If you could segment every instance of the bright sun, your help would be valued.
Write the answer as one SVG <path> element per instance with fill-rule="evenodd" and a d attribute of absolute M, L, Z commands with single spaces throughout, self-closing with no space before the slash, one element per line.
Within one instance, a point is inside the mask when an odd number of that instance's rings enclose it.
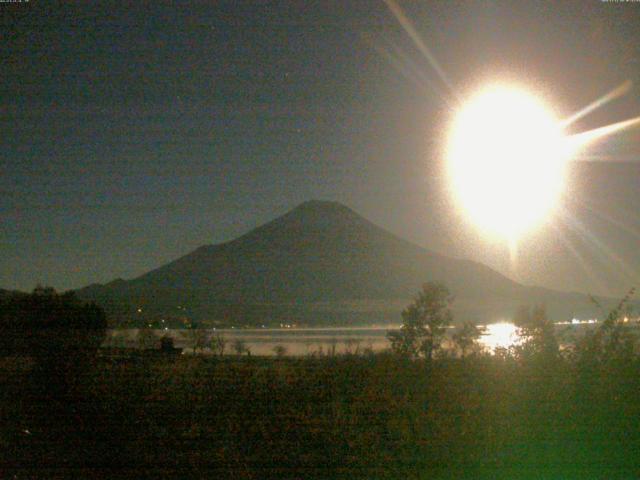
<path fill-rule="evenodd" d="M 496 86 L 483 91 L 469 100 L 457 114 L 449 136 L 448 149 L 448 165 L 450 181 L 461 208 L 486 232 L 498 235 L 514 242 L 524 232 L 549 216 L 563 191 L 568 153 L 567 143 L 560 123 L 554 116 L 538 99 L 524 91 L 513 87 Z"/>

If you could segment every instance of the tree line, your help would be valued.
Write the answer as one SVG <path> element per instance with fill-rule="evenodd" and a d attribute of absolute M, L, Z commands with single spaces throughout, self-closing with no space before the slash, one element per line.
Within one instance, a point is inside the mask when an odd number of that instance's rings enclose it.
<path fill-rule="evenodd" d="M 520 341 L 510 347 L 499 349 L 497 354 L 522 359 L 538 359 L 553 360 L 563 356 L 587 367 L 612 361 L 628 360 L 635 354 L 638 338 L 627 322 L 632 314 L 631 299 L 636 290 L 632 287 L 596 328 L 589 330 L 573 344 L 561 350 L 554 324 L 548 317 L 544 306 L 521 306 L 516 310 L 513 319 Z M 424 283 L 412 303 L 402 311 L 402 324 L 401 329 L 387 333 L 392 351 L 399 355 L 411 358 L 423 358 L 429 362 L 442 353 L 443 339 L 453 320 L 451 308 L 454 298 L 446 286 L 436 282 Z M 457 327 L 451 338 L 461 357 L 483 353 L 478 341 L 484 332 L 482 328 L 469 321 Z M 594 298 L 590 299 L 603 310 Z"/>

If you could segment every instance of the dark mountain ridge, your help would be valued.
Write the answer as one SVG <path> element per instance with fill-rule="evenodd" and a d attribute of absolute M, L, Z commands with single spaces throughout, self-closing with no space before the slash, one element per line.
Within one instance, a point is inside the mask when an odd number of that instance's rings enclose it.
<path fill-rule="evenodd" d="M 344 205 L 335 202 L 309 201 L 236 239 L 220 244 L 203 246 L 176 260 L 129 281 L 119 279 L 104 285 L 92 285 L 78 291 L 80 296 L 98 301 L 121 320 L 141 310 L 154 315 L 184 315 L 194 319 L 223 323 L 249 324 L 276 323 L 283 320 L 306 324 L 336 324 L 398 322 L 401 309 L 425 281 L 440 281 L 446 284 L 456 296 L 455 311 L 459 319 L 472 319 L 481 323 L 508 318 L 519 304 L 545 303 L 553 317 L 559 319 L 596 314 L 584 295 L 523 286 L 480 263 L 447 257 L 418 246 L 398 237 L 366 220 Z"/>

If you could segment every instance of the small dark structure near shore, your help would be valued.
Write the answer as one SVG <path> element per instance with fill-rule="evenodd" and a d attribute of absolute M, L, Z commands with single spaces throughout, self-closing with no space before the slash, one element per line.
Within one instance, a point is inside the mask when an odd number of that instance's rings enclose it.
<path fill-rule="evenodd" d="M 163 336 L 160 341 L 160 353 L 167 355 L 177 355 L 182 353 L 183 349 L 174 346 L 174 339 L 169 336 Z"/>
<path fill-rule="evenodd" d="M 121 359 L 126 359 L 134 357 L 149 357 L 147 356 L 159 357 L 174 356 L 182 354 L 183 348 L 175 347 L 173 337 L 165 336 L 160 339 L 160 347 L 158 348 L 141 349 L 122 347 L 104 347 L 100 349 L 99 354 L 102 358 Z"/>

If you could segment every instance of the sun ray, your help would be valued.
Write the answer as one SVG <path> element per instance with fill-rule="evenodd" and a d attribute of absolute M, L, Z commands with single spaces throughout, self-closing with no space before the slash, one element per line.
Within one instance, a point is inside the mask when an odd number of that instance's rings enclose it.
<path fill-rule="evenodd" d="M 399 58 L 414 72 L 421 78 L 424 84 L 424 88 L 431 90 L 442 101 L 451 109 L 455 107 L 452 101 L 443 90 L 432 81 L 429 77 L 409 56 L 396 45 L 392 43 L 392 47 Z"/>
<path fill-rule="evenodd" d="M 606 285 L 595 270 L 584 257 L 570 239 L 560 227 L 557 223 L 551 223 L 552 228 L 555 229 L 561 241 L 577 260 L 585 273 L 597 286 L 601 292 L 605 292 L 607 289 Z M 565 214 L 560 213 L 559 219 L 563 220 Z"/>
<path fill-rule="evenodd" d="M 507 241 L 509 253 L 509 261 L 510 273 L 516 277 L 518 272 L 518 242 L 517 238 L 513 235 L 508 237 Z"/>
<path fill-rule="evenodd" d="M 606 245 L 593 234 L 576 218 L 565 211 L 564 220 L 567 225 L 575 232 L 580 235 L 587 244 L 592 246 L 592 248 L 599 256 L 605 260 L 608 265 L 612 265 L 619 269 L 628 279 L 633 281 L 637 274 L 617 255 Z"/>
<path fill-rule="evenodd" d="M 633 159 L 627 158 L 623 158 L 619 155 L 613 155 L 601 153 L 591 153 L 584 151 L 575 153 L 571 160 L 573 162 L 618 162 L 622 161 L 624 162 L 635 161 L 635 156 Z"/>
<path fill-rule="evenodd" d="M 413 25 L 402 9 L 395 0 L 383 0 L 391 12 L 396 18 L 405 31 L 413 41 L 420 52 L 423 54 L 430 65 L 436 72 L 445 85 L 448 87 L 451 93 L 455 95 L 455 90 L 452 83 L 435 57 L 420 36 Z"/>
<path fill-rule="evenodd" d="M 567 139 L 571 149 L 576 152 L 581 149 L 592 144 L 601 139 L 630 128 L 640 125 L 640 116 L 638 116 L 633 118 L 618 122 L 608 125 L 568 136 Z"/>
<path fill-rule="evenodd" d="M 631 235 L 640 242 L 640 229 L 633 228 L 628 222 L 624 222 L 620 220 L 616 219 L 609 215 L 603 212 L 587 200 L 576 198 L 575 197 L 575 201 L 579 202 L 583 207 L 587 209 L 594 214 L 594 215 L 608 223 L 625 231 Z"/>
<path fill-rule="evenodd" d="M 629 92 L 632 86 L 632 82 L 629 80 L 623 83 L 600 98 L 583 108 L 566 119 L 562 122 L 562 126 L 566 127 L 597 109 L 622 96 Z"/>
<path fill-rule="evenodd" d="M 424 88 L 424 78 L 422 78 L 422 72 L 417 72 L 404 63 L 390 52 L 388 48 L 375 42 L 367 36 L 363 36 L 361 37 L 393 67 L 407 79 L 415 84 L 418 88 Z"/>
<path fill-rule="evenodd" d="M 421 90 L 424 94 L 430 96 L 435 95 L 436 98 L 444 103 L 450 110 L 454 108 L 451 100 L 443 90 L 434 83 L 415 61 L 414 61 L 394 43 L 387 41 L 387 46 L 375 41 L 368 35 L 362 34 L 361 38 L 393 67 L 408 80 Z"/>

